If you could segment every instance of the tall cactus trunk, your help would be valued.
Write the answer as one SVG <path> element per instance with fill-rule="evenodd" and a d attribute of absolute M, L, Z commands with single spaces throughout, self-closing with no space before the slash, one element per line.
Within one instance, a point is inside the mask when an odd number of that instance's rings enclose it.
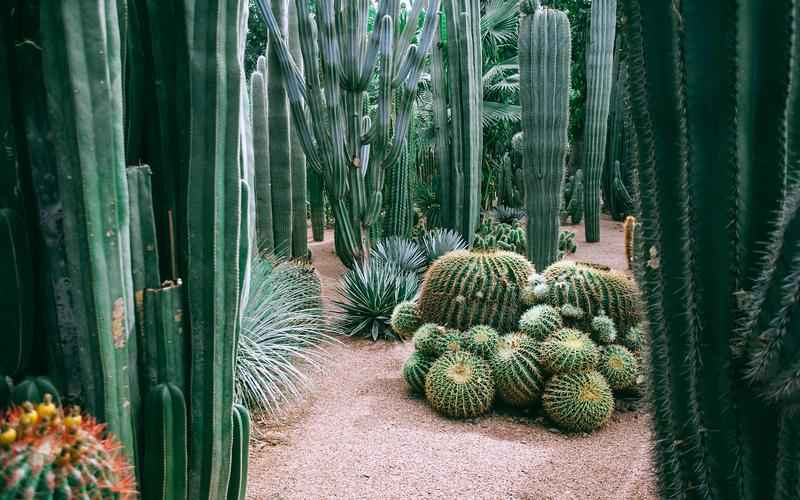
<path fill-rule="evenodd" d="M 384 223 L 383 237 L 391 236 L 408 237 L 411 231 L 411 221 L 409 217 L 410 191 L 409 174 L 410 164 L 407 144 L 403 149 L 399 161 L 389 169 L 385 186 L 386 190 L 387 208 Z"/>
<path fill-rule="evenodd" d="M 307 165 L 305 155 L 302 149 L 302 144 L 296 129 L 293 125 L 290 130 L 291 142 L 292 221 L 292 255 L 296 258 L 306 258 L 308 254 L 308 231 L 306 207 L 307 183 Z M 289 25 L 289 48 L 294 60 L 298 62 L 299 70 L 303 71 L 302 58 L 299 36 L 298 18 L 294 2 L 290 2 L 288 21 Z"/>
<path fill-rule="evenodd" d="M 266 79 L 267 91 L 270 157 L 271 194 L 273 219 L 274 245 L 276 253 L 291 258 L 292 254 L 293 212 L 291 123 L 289 113 L 289 102 L 281 74 L 282 69 L 276 52 L 279 46 L 274 37 L 270 37 L 269 50 L 267 57 L 268 74 Z M 289 0 L 270 0 L 283 39 L 287 40 L 289 24 Z"/>
<path fill-rule="evenodd" d="M 613 62 L 616 22 L 617 0 L 594 0 L 591 9 L 591 24 L 586 63 L 587 94 L 585 131 L 584 138 L 584 193 L 585 233 L 587 242 L 596 242 L 600 240 L 600 205 L 602 172 L 606 148 L 611 91 L 613 82 Z"/>
<path fill-rule="evenodd" d="M 97 415 L 121 441 L 128 456 L 135 464 L 136 446 L 134 416 L 138 411 L 138 396 L 135 392 L 137 373 L 135 362 L 136 343 L 129 235 L 128 193 L 125 170 L 119 27 L 115 2 L 103 0 L 44 0 L 41 5 L 42 49 L 48 105 L 60 192 L 65 216 L 65 238 L 69 278 L 76 291 L 81 378 L 87 409 Z"/>
<path fill-rule="evenodd" d="M 324 190 L 323 182 L 319 174 L 311 168 L 307 172 L 307 179 L 312 231 L 314 241 L 319 242 L 324 241 L 325 223 Z"/>
<path fill-rule="evenodd" d="M 799 148 L 796 93 L 800 71 L 798 18 L 800 2 L 666 2 L 624 0 L 628 30 L 629 86 L 638 147 L 641 222 L 636 231 L 639 280 L 647 305 L 651 331 L 650 362 L 655 452 L 661 497 L 784 500 L 800 498 L 800 456 L 798 452 L 800 396 L 797 364 L 800 357 L 800 310 L 797 305 L 800 252 L 800 193 L 791 156 Z"/>
<path fill-rule="evenodd" d="M 188 179 L 188 273 L 187 277 L 188 301 L 191 329 L 191 387 L 190 402 L 192 426 L 189 467 L 189 498 L 220 499 L 226 497 L 231 465 L 234 356 L 240 305 L 240 235 L 241 213 L 240 145 L 241 61 L 239 54 L 239 13 L 247 4 L 242 0 L 198 1 L 193 9 L 186 8 L 190 52 L 192 56 L 189 84 L 191 108 L 190 123 L 195 125 L 191 128 Z"/>
<path fill-rule="evenodd" d="M 454 221 L 454 215 L 451 209 L 453 205 L 453 194 L 451 190 L 451 167 L 450 130 L 448 116 L 447 85 L 443 45 L 441 41 L 440 30 L 437 30 L 432 48 L 431 67 L 431 82 L 433 117 L 435 140 L 435 155 L 439 170 L 439 179 L 438 194 L 440 205 L 440 223 L 446 227 L 453 227 Z"/>
<path fill-rule="evenodd" d="M 265 79 L 266 75 L 261 71 L 267 72 L 265 56 L 259 56 L 257 64 L 257 70 L 251 76 L 252 125 L 254 149 L 254 165 L 256 208 L 256 239 L 259 250 L 268 254 L 274 253 L 274 238 L 272 205 L 271 162 L 269 154 L 269 125 L 267 113 L 267 99 Z"/>
<path fill-rule="evenodd" d="M 558 259 L 559 245 L 561 196 L 568 142 L 570 71 L 571 39 L 569 20 L 563 12 L 545 8 L 538 8 L 533 11 L 523 11 L 520 30 L 520 73 L 523 138 L 523 166 L 527 187 L 526 192 L 528 257 L 537 269 L 543 270 Z"/>

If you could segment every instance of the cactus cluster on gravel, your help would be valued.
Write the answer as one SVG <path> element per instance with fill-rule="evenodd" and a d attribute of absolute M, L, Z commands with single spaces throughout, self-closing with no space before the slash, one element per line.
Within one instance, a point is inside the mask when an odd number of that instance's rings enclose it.
<path fill-rule="evenodd" d="M 640 313 L 635 287 L 625 276 L 602 266 L 586 263 L 557 262 L 538 275 L 524 258 L 508 252 L 476 252 L 456 251 L 442 257 L 431 266 L 418 301 L 399 304 L 391 317 L 393 328 L 408 330 L 410 325 L 419 325 L 413 333 L 414 352 L 403 367 L 403 376 L 412 391 L 425 396 L 435 411 L 452 418 L 474 418 L 490 410 L 494 401 L 519 409 L 535 409 L 540 405 L 546 415 L 559 427 L 569 432 L 590 432 L 606 425 L 614 409 L 614 391 L 628 390 L 640 382 L 640 352 L 645 340 L 644 330 L 637 320 Z M 500 305 L 486 297 L 516 298 Z M 494 307 L 495 315 L 487 314 L 489 307 Z M 569 294 L 558 289 L 569 286 Z M 523 299 L 527 306 L 517 307 Z"/>

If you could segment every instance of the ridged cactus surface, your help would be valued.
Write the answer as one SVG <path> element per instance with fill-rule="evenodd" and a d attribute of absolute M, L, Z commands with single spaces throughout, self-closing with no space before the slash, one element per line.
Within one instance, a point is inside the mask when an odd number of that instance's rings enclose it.
<path fill-rule="evenodd" d="M 416 302 L 410 301 L 405 301 L 397 305 L 393 311 L 390 320 L 390 325 L 395 332 L 401 337 L 411 337 L 417 329 L 421 326 L 422 321 L 417 308 Z"/>
<path fill-rule="evenodd" d="M 538 347 L 540 364 L 548 371 L 555 374 L 577 372 L 595 369 L 600 361 L 600 352 L 597 347 L 585 333 L 572 329 L 566 328 L 560 330 L 543 341 Z"/>
<path fill-rule="evenodd" d="M 488 325 L 502 333 L 515 330 L 522 306 L 521 291 L 533 269 L 524 257 L 511 252 L 480 252 L 454 251 L 437 260 L 427 271 L 418 303 L 420 313 L 424 321 L 436 323 L 464 331 L 475 325 Z"/>
<path fill-rule="evenodd" d="M 532 306 L 521 317 L 519 321 L 519 331 L 525 334 L 536 341 L 541 341 L 550 335 L 561 329 L 563 322 L 560 312 L 555 308 L 549 305 L 543 304 Z"/>
<path fill-rule="evenodd" d="M 146 431 L 144 435 L 145 450 L 143 458 L 141 491 L 143 498 L 155 500 L 185 500 L 187 496 L 187 464 L 188 442 L 187 410 L 183 392 L 174 383 L 157 384 L 151 388 L 144 402 L 145 424 Z"/>
<path fill-rule="evenodd" d="M 585 231 L 587 242 L 597 242 L 600 238 L 601 177 L 605 158 L 613 75 L 614 45 L 616 29 L 617 0 L 594 0 L 591 6 L 591 20 L 586 62 L 587 99 L 586 106 L 586 121 L 584 137 L 584 208 L 586 220 Z"/>
<path fill-rule="evenodd" d="M 504 336 L 499 341 L 495 352 L 490 361 L 491 367 L 499 399 L 514 407 L 529 407 L 539 402 L 544 384 L 543 374 L 537 359 L 538 354 L 536 341 L 523 334 L 517 333 Z"/>
<path fill-rule="evenodd" d="M 610 418 L 614 408 L 613 394 L 605 378 L 595 370 L 577 372 L 555 375 L 547 382 L 542 400 L 543 407 L 548 416 L 560 426 L 568 430 L 578 432 L 591 432 L 598 429 L 606 424 Z"/>
<path fill-rule="evenodd" d="M 497 345 L 499 341 L 499 336 L 496 330 L 488 326 L 482 325 L 478 325 L 469 329 L 464 335 L 463 343 L 465 350 L 478 355 L 487 360 L 493 356 L 497 349 Z"/>
<path fill-rule="evenodd" d="M 6 289 L 0 298 L 0 316 L 3 320 L 6 331 L 4 335 L 4 347 L 0 351 L 0 374 L 14 376 L 21 372 L 27 365 L 33 349 L 34 331 L 34 293 L 33 272 L 30 259 L 31 255 L 24 228 L 24 224 L 17 212 L 11 209 L 0 209 L 0 279 Z"/>
<path fill-rule="evenodd" d="M 527 256 L 537 269 L 543 269 L 558 259 L 558 247 L 560 227 L 559 220 L 564 172 L 568 141 L 571 42 L 570 23 L 565 13 L 547 8 L 540 8 L 521 18 L 519 42 L 520 66 L 520 99 L 522 107 L 523 149 L 522 155 L 524 176 L 526 181 L 527 234 Z"/>
<path fill-rule="evenodd" d="M 476 355 L 465 352 L 457 352 L 440 357 L 430 368 L 426 377 L 426 383 L 425 390 L 427 398 L 433 408 L 438 412 L 453 418 L 470 418 L 478 416 L 488 411 L 494 399 L 495 389 L 491 368 L 488 363 Z"/>
<path fill-rule="evenodd" d="M 637 359 L 629 350 L 622 346 L 616 345 L 611 345 L 603 348 L 600 362 L 598 366 L 598 370 L 606 379 L 612 389 L 617 390 L 625 389 L 634 384 L 639 373 L 639 364 Z"/>
<path fill-rule="evenodd" d="M 405 381 L 414 392 L 421 394 L 425 394 L 425 379 L 429 370 L 435 359 L 435 357 L 427 356 L 419 352 L 414 352 L 405 363 L 403 367 L 402 374 Z"/>
<path fill-rule="evenodd" d="M 260 69 L 251 75 L 252 129 L 254 156 L 255 195 L 256 199 L 256 239 L 259 250 L 271 255 L 275 250 L 273 222 L 272 191 L 269 124 L 267 113 L 268 106 L 266 91 L 266 80 L 267 76 L 259 70 L 267 72 L 265 56 L 259 56 L 257 66 Z"/>

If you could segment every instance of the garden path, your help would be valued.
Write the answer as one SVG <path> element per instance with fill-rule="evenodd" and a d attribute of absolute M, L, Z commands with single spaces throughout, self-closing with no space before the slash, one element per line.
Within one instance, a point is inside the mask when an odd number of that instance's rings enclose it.
<path fill-rule="evenodd" d="M 330 348 L 332 362 L 325 373 L 315 376 L 316 385 L 304 400 L 293 405 L 281 418 L 255 422 L 263 436 L 251 444 L 248 498 L 269 500 L 364 499 L 445 499 L 618 500 L 656 500 L 656 496 L 650 456 L 651 438 L 648 415 L 639 411 L 616 413 L 607 427 L 590 436 L 568 436 L 546 428 L 535 416 L 497 412 L 469 421 L 448 420 L 435 414 L 424 400 L 409 394 L 401 375 L 401 367 L 414 348 L 410 343 L 379 343 L 347 338 L 343 344 Z M 604 219 L 601 243 L 589 245 L 583 241 L 583 226 L 575 226 L 579 248 L 574 258 L 625 268 L 621 225 Z M 314 261 L 322 277 L 326 305 L 330 306 L 343 270 L 332 251 L 331 241 L 311 244 Z"/>

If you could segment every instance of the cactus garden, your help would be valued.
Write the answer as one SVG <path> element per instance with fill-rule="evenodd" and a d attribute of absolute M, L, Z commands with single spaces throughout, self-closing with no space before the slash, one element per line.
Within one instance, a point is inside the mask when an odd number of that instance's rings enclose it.
<path fill-rule="evenodd" d="M 391 499 L 800 500 L 800 0 L 6 0 L 0 3 L 0 285 L 0 499 L 241 500 Z"/>

